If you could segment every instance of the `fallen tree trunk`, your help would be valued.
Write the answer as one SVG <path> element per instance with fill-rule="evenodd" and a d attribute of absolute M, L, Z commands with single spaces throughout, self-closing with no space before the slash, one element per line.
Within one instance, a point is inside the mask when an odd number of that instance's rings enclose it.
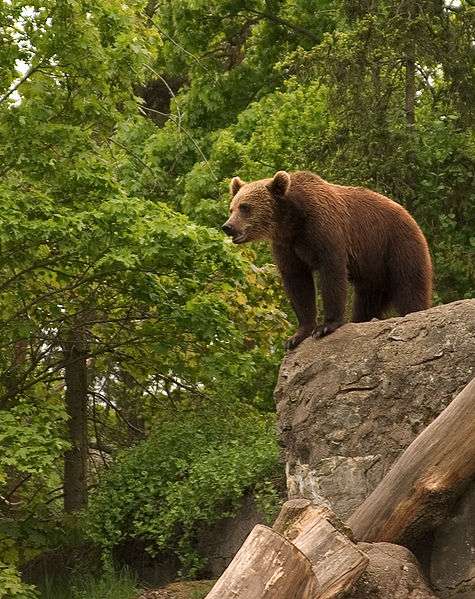
<path fill-rule="evenodd" d="M 416 538 L 439 522 L 464 487 L 475 475 L 475 379 L 473 379 L 441 414 L 413 441 L 372 493 L 350 517 L 348 523 L 359 541 L 405 542 Z"/>
<path fill-rule="evenodd" d="M 341 596 L 350 589 L 366 568 L 369 558 L 346 536 L 350 533 L 328 508 L 313 505 L 307 500 L 293 500 L 284 504 L 273 530 L 260 525 L 256 526 L 233 560 L 206 599 L 333 599 Z"/>

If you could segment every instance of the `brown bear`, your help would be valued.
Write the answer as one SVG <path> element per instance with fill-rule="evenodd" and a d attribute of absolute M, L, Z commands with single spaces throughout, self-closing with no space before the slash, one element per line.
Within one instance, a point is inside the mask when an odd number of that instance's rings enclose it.
<path fill-rule="evenodd" d="M 271 242 L 273 255 L 299 323 L 297 331 L 286 343 L 287 350 L 293 348 L 310 335 L 321 337 L 334 331 L 343 324 L 348 280 L 355 288 L 352 321 L 361 322 L 382 317 L 384 311 L 392 305 L 400 315 L 427 309 L 431 304 L 432 280 L 432 266 L 427 242 L 416 222 L 403 207 L 385 196 L 365 188 L 341 186 L 329 183 L 313 173 L 301 171 L 290 173 L 279 171 L 271 178 L 245 183 L 238 177 L 233 178 L 230 187 L 231 195 L 230 216 L 222 228 L 236 244 L 265 239 Z M 316 270 L 319 274 L 324 310 L 324 323 L 316 327 L 316 306 L 313 274 Z"/>

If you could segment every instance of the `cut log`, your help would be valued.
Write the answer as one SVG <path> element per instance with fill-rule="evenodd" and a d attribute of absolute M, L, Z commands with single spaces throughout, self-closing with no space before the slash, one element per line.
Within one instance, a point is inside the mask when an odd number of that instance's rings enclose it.
<path fill-rule="evenodd" d="M 273 530 L 259 525 L 255 527 L 229 566 L 206 599 L 335 599 L 346 593 L 362 574 L 368 564 L 368 558 L 348 537 L 349 532 L 328 507 L 312 505 L 309 500 L 293 500 L 284 504 Z"/>
<path fill-rule="evenodd" d="M 413 441 L 372 493 L 350 517 L 348 523 L 359 541 L 381 541 L 406 543 L 414 540 L 440 522 L 447 510 L 466 485 L 475 475 L 475 379 L 473 379 L 441 414 Z"/>
<path fill-rule="evenodd" d="M 316 595 L 319 599 L 327 599 L 340 597 L 350 590 L 366 568 L 368 563 L 368 558 L 351 540 L 352 533 L 335 515 L 327 506 L 315 506 L 309 500 L 297 499 L 285 503 L 274 525 L 274 529 L 293 542 L 312 562 L 314 573 L 318 582 L 318 591 Z"/>
<path fill-rule="evenodd" d="M 289 541 L 281 535 L 269 528 L 258 524 L 250 534 L 226 570 L 208 595 L 207 599 L 310 599 L 316 598 L 317 582 L 312 570 L 312 565 L 309 559 Z"/>

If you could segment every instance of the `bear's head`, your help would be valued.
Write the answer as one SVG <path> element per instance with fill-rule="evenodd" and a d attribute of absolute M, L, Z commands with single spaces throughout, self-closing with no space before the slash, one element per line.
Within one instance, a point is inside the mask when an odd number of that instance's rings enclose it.
<path fill-rule="evenodd" d="M 231 200 L 229 217 L 222 227 L 223 231 L 232 238 L 235 244 L 272 238 L 275 222 L 275 203 L 286 194 L 290 185 L 290 175 L 284 171 L 278 171 L 273 178 L 260 180 L 248 183 L 243 182 L 239 177 L 233 177 L 230 186 Z"/>

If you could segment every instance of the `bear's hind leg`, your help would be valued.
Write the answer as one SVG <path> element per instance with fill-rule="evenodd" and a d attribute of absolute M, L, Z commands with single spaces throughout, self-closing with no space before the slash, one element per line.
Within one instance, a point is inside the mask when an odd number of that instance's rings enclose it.
<path fill-rule="evenodd" d="M 400 316 L 428 309 L 431 305 L 432 285 L 432 276 L 430 260 L 427 254 L 427 258 L 425 262 L 421 259 L 414 259 L 406 265 L 404 269 L 400 266 L 399 271 L 396 271 L 396 276 L 393 275 L 392 287 L 394 291 L 391 302 Z"/>
<path fill-rule="evenodd" d="M 352 318 L 352 322 L 367 322 L 374 318 L 381 319 L 389 304 L 389 294 L 383 290 L 372 290 L 359 287 L 355 287 L 354 294 Z"/>
<path fill-rule="evenodd" d="M 431 305 L 432 289 L 432 266 L 427 244 L 420 231 L 412 232 L 412 236 L 407 234 L 404 240 L 399 239 L 398 251 L 391 252 L 389 264 L 390 284 L 392 292 L 391 303 L 400 316 L 428 309 Z"/>
<path fill-rule="evenodd" d="M 400 316 L 404 316 L 411 313 L 421 311 L 429 308 L 431 304 L 430 299 L 430 291 L 423 286 L 421 289 L 408 287 L 397 291 L 392 301 L 393 305 Z"/>

